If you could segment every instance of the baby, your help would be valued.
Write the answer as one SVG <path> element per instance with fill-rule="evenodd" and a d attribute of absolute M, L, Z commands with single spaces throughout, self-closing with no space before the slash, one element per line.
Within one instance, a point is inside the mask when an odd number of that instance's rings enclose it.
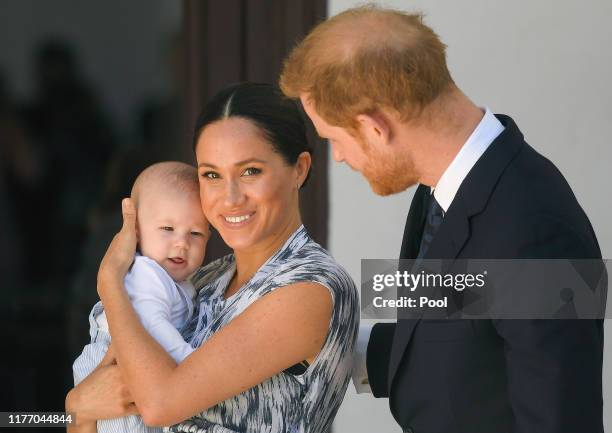
<path fill-rule="evenodd" d="M 163 162 L 148 167 L 136 179 L 131 195 L 137 211 L 137 230 L 139 253 L 125 279 L 125 287 L 133 306 L 145 328 L 172 357 L 179 363 L 195 350 L 185 342 L 178 331 L 192 314 L 195 289 L 188 279 L 202 264 L 209 233 L 209 224 L 201 210 L 197 170 L 193 167 L 180 162 Z M 111 339 L 102 303 L 98 302 L 93 308 L 89 318 L 91 341 L 73 364 L 75 386 L 97 367 L 107 352 Z M 117 419 L 97 421 L 98 433 L 113 432 L 162 432 L 160 428 L 147 427 L 137 415 Z"/>

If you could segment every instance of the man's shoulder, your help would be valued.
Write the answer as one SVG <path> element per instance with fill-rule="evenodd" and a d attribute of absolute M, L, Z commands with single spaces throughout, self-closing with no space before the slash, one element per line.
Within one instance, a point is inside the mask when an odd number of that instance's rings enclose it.
<path fill-rule="evenodd" d="M 491 195 L 491 205 L 503 207 L 508 214 L 523 215 L 521 216 L 542 214 L 555 215 L 564 218 L 575 218 L 582 210 L 567 180 L 553 162 L 525 143 L 520 151 L 499 178 L 498 183 Z"/>
<path fill-rule="evenodd" d="M 556 165 L 525 142 L 521 149 L 500 175 L 494 188 L 482 213 L 473 218 L 473 229 L 477 232 L 486 232 L 488 242 L 499 242 L 499 248 L 506 249 L 511 246 L 536 245 L 541 254 L 548 255 L 555 254 L 585 256 L 597 256 L 600 250 L 590 222 L 567 181 Z M 490 228 L 483 228 L 483 225 L 494 227 L 493 234 Z"/>

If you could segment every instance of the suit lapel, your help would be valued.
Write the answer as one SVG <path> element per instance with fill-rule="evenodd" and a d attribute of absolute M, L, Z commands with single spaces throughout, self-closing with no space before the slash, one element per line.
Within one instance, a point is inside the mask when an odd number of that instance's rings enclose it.
<path fill-rule="evenodd" d="M 426 195 L 430 193 L 430 187 L 420 184 L 414 194 L 406 221 L 400 252 L 400 259 L 406 259 L 413 260 L 417 257 L 419 249 L 426 217 L 427 208 L 424 207 Z M 389 370 L 389 387 L 394 376 L 401 359 L 401 356 L 416 324 L 417 320 L 412 319 L 410 320 L 399 320 L 395 330 L 391 352 Z"/>
<path fill-rule="evenodd" d="M 469 238 L 469 222 L 465 207 L 461 201 L 453 201 L 453 204 L 446 214 L 443 222 L 440 226 L 428 250 L 423 259 L 443 258 L 454 259 Z M 414 331 L 419 319 L 399 319 L 395 330 L 390 359 L 388 385 L 390 389 L 403 355 Z M 450 266 L 451 262 L 445 263 L 445 267 Z"/>
<path fill-rule="evenodd" d="M 426 209 L 424 209 L 424 205 L 426 194 L 429 194 L 430 188 L 424 185 L 419 185 L 414 195 L 406 221 L 400 252 L 400 259 L 413 259 L 417 256 L 424 224 Z"/>
<path fill-rule="evenodd" d="M 469 218 L 483 210 L 502 172 L 522 147 L 524 143 L 522 134 L 509 116 L 496 115 L 506 128 L 492 143 L 465 178 L 445 216 L 426 254 L 423 259 L 452 259 L 443 267 L 447 269 L 458 256 L 470 236 Z M 395 330 L 390 359 L 388 383 L 390 393 L 395 376 L 419 319 L 408 320 L 398 320 Z M 415 194 L 406 223 L 400 258 L 413 259 L 417 256 L 424 220 L 421 220 L 420 232 L 416 230 L 417 225 L 415 217 L 418 206 L 415 201 L 423 202 L 423 194 L 430 188 L 421 185 Z"/>
<path fill-rule="evenodd" d="M 463 198 L 457 196 L 446 213 L 443 221 L 433 239 L 428 250 L 425 254 L 424 259 L 455 259 L 469 237 L 469 215 Z M 443 269 L 447 267 L 451 262 L 449 261 L 447 265 Z"/>

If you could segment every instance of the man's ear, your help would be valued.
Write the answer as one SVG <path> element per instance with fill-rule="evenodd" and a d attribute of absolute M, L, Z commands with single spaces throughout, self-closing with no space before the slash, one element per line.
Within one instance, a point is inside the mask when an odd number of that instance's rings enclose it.
<path fill-rule="evenodd" d="M 359 123 L 360 132 L 366 139 L 370 143 L 375 143 L 379 145 L 388 145 L 392 138 L 392 125 L 390 120 L 386 114 L 379 111 L 366 114 L 359 114 L 356 118 Z"/>

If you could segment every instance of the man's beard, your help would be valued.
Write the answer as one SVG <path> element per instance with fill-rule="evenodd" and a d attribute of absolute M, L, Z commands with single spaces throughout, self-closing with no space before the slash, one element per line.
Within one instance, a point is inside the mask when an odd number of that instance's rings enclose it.
<path fill-rule="evenodd" d="M 365 177 L 374 193 L 381 196 L 386 196 L 401 192 L 418 183 L 418 179 L 416 175 L 412 161 L 407 154 L 396 157 L 390 154 L 385 155 L 379 154 L 373 151 L 371 146 L 362 141 L 362 146 L 367 157 L 367 163 L 363 168 L 362 174 Z"/>

